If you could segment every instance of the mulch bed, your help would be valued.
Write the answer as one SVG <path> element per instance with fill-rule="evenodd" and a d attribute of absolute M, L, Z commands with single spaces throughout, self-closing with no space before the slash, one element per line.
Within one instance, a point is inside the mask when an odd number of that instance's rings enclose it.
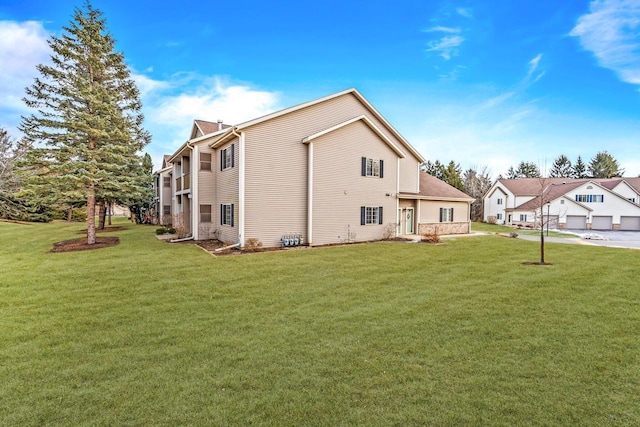
<path fill-rule="evenodd" d="M 120 243 L 119 237 L 100 237 L 96 237 L 96 243 L 91 245 L 87 244 L 87 237 L 54 243 L 52 248 L 49 252 L 57 253 L 62 252 L 81 251 L 99 249 L 114 246 Z"/>

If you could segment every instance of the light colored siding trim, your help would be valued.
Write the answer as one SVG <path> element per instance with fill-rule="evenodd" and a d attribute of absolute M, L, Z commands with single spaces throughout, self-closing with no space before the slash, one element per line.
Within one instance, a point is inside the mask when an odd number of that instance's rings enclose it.
<path fill-rule="evenodd" d="M 367 126 L 361 122 L 357 122 L 317 139 L 314 149 L 313 218 L 313 235 L 314 243 L 319 245 L 349 241 L 363 241 L 381 239 L 389 222 L 395 229 L 397 200 L 393 196 L 396 188 L 397 166 L 397 154 Z M 362 177 L 361 172 L 361 157 L 384 160 L 384 177 Z M 383 224 L 367 225 L 360 225 L 360 206 L 383 207 Z"/>
<path fill-rule="evenodd" d="M 213 209 L 213 215 L 216 219 L 215 223 L 219 228 L 219 239 L 226 243 L 238 243 L 238 220 L 239 198 L 239 178 L 238 157 L 239 139 L 236 137 L 216 150 L 216 164 L 214 165 L 215 175 L 215 184 L 217 200 Z M 234 226 L 220 225 L 220 204 L 234 204 Z M 220 172 L 221 151 L 234 145 L 234 147 L 235 166 L 224 170 Z"/>

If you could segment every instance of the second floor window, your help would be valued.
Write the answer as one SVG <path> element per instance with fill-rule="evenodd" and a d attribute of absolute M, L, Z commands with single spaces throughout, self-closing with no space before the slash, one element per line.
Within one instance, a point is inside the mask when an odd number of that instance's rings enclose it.
<path fill-rule="evenodd" d="M 210 171 L 212 170 L 211 163 L 211 154 L 209 153 L 201 153 L 200 156 L 200 170 L 206 171 Z"/>
<path fill-rule="evenodd" d="M 597 203 L 603 203 L 604 199 L 604 195 L 591 195 L 593 194 L 581 195 L 579 194 L 575 196 L 575 200 L 576 202 Z"/>
<path fill-rule="evenodd" d="M 163 177 L 163 187 L 168 188 L 172 187 L 171 186 L 171 178 L 170 176 L 167 176 Z"/>
<path fill-rule="evenodd" d="M 498 198 L 497 201 L 497 205 L 501 205 L 503 204 L 503 200 L 502 198 Z"/>
<path fill-rule="evenodd" d="M 224 170 L 229 168 L 233 168 L 235 165 L 234 143 L 229 146 L 221 151 L 221 161 L 220 170 Z"/>
<path fill-rule="evenodd" d="M 384 161 L 382 160 L 374 159 L 365 157 L 361 157 L 361 176 L 376 177 L 383 178 L 384 170 Z"/>

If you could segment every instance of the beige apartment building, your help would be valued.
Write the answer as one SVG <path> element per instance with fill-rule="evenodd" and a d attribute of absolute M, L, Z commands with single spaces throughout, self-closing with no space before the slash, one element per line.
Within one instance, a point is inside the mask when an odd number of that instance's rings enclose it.
<path fill-rule="evenodd" d="M 421 172 L 419 166 L 425 159 L 355 88 L 331 95 L 233 126 L 196 120 L 189 140 L 163 162 L 163 168 L 157 172 L 158 210 L 160 221 L 182 229 L 182 234 L 196 240 L 214 238 L 243 247 L 249 239 L 260 241 L 265 247 L 280 246 L 293 235 L 297 244 L 317 245 L 374 240 L 401 235 L 413 235 L 434 231 L 443 234 L 470 232 L 469 206 L 473 198 Z"/>

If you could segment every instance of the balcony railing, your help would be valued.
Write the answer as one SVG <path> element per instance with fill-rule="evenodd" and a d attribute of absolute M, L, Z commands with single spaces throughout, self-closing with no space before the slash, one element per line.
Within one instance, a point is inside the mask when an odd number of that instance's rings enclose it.
<path fill-rule="evenodd" d="M 176 191 L 181 191 L 190 189 L 190 176 L 191 175 L 187 174 L 181 177 L 177 177 L 176 180 Z"/>

